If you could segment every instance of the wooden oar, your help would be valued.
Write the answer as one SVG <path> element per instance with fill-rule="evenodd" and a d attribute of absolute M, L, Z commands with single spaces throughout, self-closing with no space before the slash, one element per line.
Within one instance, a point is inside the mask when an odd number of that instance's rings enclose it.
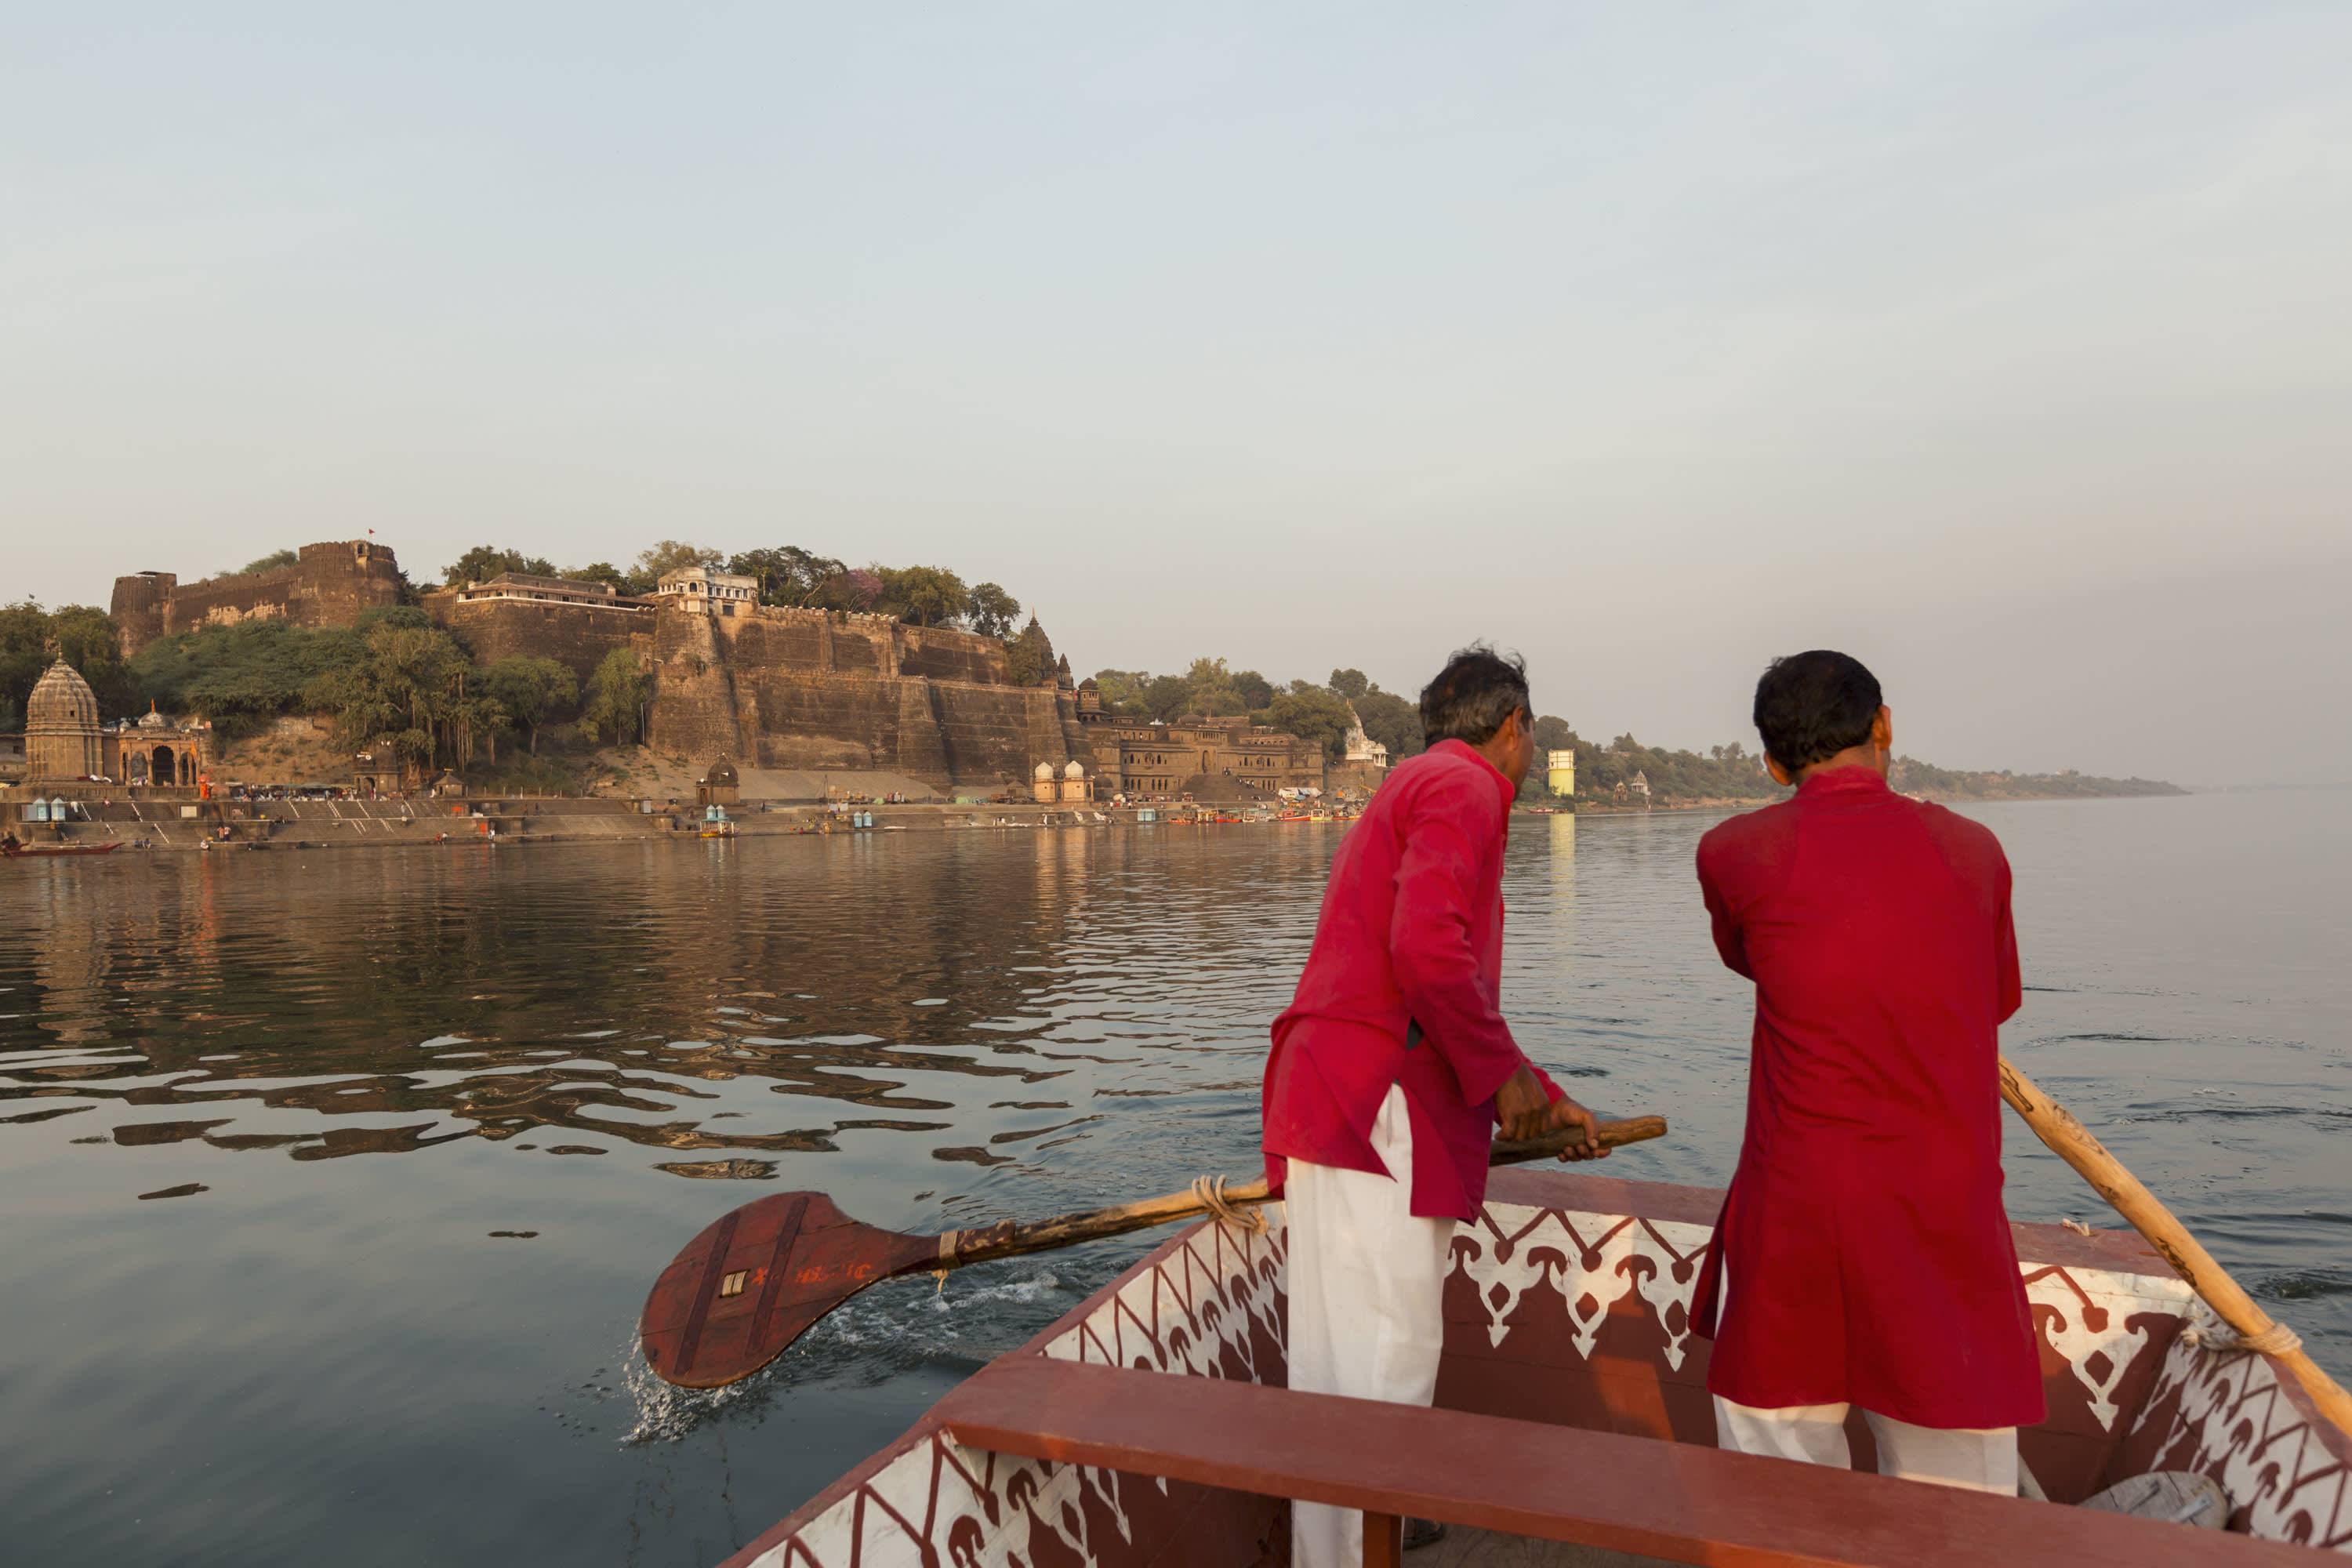
<path fill-rule="evenodd" d="M 1202 1186 L 1157 1198 L 1030 1223 L 1011 1222 L 935 1236 L 913 1236 L 868 1226 L 845 1215 L 822 1193 L 798 1192 L 766 1196 L 726 1214 L 686 1246 L 657 1279 L 641 1315 L 639 1332 L 647 1363 L 664 1380 L 685 1388 L 717 1388 L 740 1380 L 770 1363 L 812 1325 L 861 1289 L 882 1279 L 1074 1245 L 1202 1215 L 1269 1201 L 1263 1179 L 1208 1194 Z M 1556 1155 L 1584 1140 L 1580 1132 L 1492 1145 L 1491 1163 L 1517 1163 Z M 1663 1117 L 1600 1121 L 1598 1141 L 1605 1149 L 1657 1138 L 1669 1130 Z"/>
<path fill-rule="evenodd" d="M 2352 1396 L 2315 1363 L 2292 1331 L 2276 1323 L 2147 1189 L 2071 1114 L 2002 1057 L 2000 1061 L 2000 1093 L 2044 1144 L 2072 1166 L 2134 1226 L 2235 1332 L 2253 1349 L 2269 1352 L 2293 1372 L 2321 1413 L 2347 1434 L 2352 1434 Z"/>

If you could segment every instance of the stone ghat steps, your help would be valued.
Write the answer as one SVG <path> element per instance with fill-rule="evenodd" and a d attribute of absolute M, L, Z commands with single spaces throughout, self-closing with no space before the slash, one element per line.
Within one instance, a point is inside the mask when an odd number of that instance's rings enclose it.
<path fill-rule="evenodd" d="M 264 849 L 549 845 L 634 840 L 696 844 L 726 842 L 701 838 L 701 809 L 685 804 L 645 813 L 635 801 L 592 799 L 470 801 L 457 813 L 447 801 L 205 802 L 196 818 L 183 818 L 177 803 L 90 805 L 91 821 L 68 823 L 63 843 L 145 842 L 157 851 L 192 851 L 226 825 L 232 836 L 204 853 Z M 898 832 L 996 831 L 1133 826 L 1134 815 L 1089 805 L 907 805 L 851 807 L 874 818 L 872 828 L 853 828 L 824 806 L 729 807 L 735 840 L 821 834 L 867 838 Z M 45 826 L 37 842 L 55 842 Z"/>

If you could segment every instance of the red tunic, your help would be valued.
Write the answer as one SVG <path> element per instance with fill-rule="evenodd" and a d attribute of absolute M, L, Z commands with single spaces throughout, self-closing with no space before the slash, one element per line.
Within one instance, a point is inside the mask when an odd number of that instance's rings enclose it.
<path fill-rule="evenodd" d="M 1486 1187 L 1496 1090 L 1527 1062 L 1498 1010 L 1503 913 L 1500 882 L 1513 785 L 1506 775 L 1463 742 L 1445 741 L 1393 769 L 1335 855 L 1310 953 L 1290 1007 L 1275 1021 L 1262 1097 L 1267 1177 L 1278 1191 L 1290 1156 L 1331 1167 L 1389 1174 L 1370 1143 L 1371 1127 L 1391 1084 L 1402 1086 L 1412 1132 L 1412 1214 L 1475 1219 Z M 1418 1023 L 1423 1038 L 1408 1048 L 1409 1025 Z M 1559 1094 L 1538 1071 L 1549 1095 Z"/>
<path fill-rule="evenodd" d="M 1697 871 L 1723 962 L 1757 983 L 1746 1138 L 1694 1300 L 1695 1326 L 1717 1341 L 1707 1386 L 1738 1404 L 1764 1408 L 1844 1402 L 1923 1426 L 1992 1428 L 2039 1423 L 2044 1412 L 2035 1338 L 2003 1205 L 1997 1027 L 2021 1002 L 2007 859 L 1991 832 L 1945 809 L 1899 797 L 1873 769 L 1848 766 L 1808 776 L 1792 800 L 1724 822 L 1704 837 Z M 1733 1283 L 1717 1323 L 1718 1268 L 1727 1266 Z"/>

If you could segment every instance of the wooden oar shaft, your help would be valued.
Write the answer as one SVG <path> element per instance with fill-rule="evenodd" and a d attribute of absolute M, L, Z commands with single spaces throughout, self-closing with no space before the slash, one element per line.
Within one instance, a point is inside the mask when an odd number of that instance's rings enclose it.
<path fill-rule="evenodd" d="M 2063 1107 L 2060 1106 L 2003 1057 L 2000 1059 L 2000 1093 L 2042 1142 L 2081 1174 L 2178 1272 L 2234 1331 L 2252 1340 L 2276 1328 L 2275 1322 L 2154 1195 Z M 2352 1396 L 2299 1347 L 2273 1353 L 2295 1375 L 2322 1414 L 2346 1433 L 2352 1434 Z"/>
<path fill-rule="evenodd" d="M 1211 1212 L 1211 1206 L 1190 1189 L 1150 1199 L 1024 1224 L 1010 1222 L 978 1229 L 950 1231 L 940 1237 L 938 1258 L 923 1268 L 942 1269 L 995 1258 L 1052 1249 L 1147 1228 Z M 1517 1163 L 1553 1156 L 1582 1140 L 1580 1134 L 1560 1133 L 1539 1139 L 1492 1144 L 1490 1164 Z M 1612 1148 L 1664 1136 L 1669 1128 L 1664 1117 L 1648 1116 L 1598 1123 L 1599 1142 Z M 1223 1188 L 1223 1204 L 1236 1208 L 1269 1202 L 1268 1184 L 1263 1179 Z"/>

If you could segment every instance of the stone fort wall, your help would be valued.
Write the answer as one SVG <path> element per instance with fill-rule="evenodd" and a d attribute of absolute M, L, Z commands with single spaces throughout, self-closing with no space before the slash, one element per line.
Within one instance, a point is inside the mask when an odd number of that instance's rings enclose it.
<path fill-rule="evenodd" d="M 1002 644 L 972 634 L 898 625 L 884 617 L 829 617 L 819 612 L 769 609 L 739 618 L 672 612 L 657 613 L 650 658 L 656 681 L 650 740 L 659 748 L 699 761 L 724 756 L 761 768 L 895 770 L 941 785 L 1001 785 L 1024 781 L 1038 762 L 1093 761 L 1092 748 L 1077 721 L 1074 694 L 1052 686 L 1015 687 L 1005 680 Z"/>
<path fill-rule="evenodd" d="M 454 592 L 425 595 L 422 604 L 428 616 L 468 643 L 478 664 L 489 665 L 509 658 L 545 657 L 566 666 L 583 684 L 613 649 L 633 647 L 633 638 L 650 638 L 656 616 L 641 608 L 500 599 L 459 600 Z"/>
<path fill-rule="evenodd" d="M 1022 784 L 1037 763 L 1097 764 L 1090 739 L 1077 723 L 1075 695 L 1054 685 L 1010 685 L 1003 643 L 968 632 L 906 626 L 889 617 L 745 605 L 735 616 L 645 607 L 493 598 L 465 599 L 444 591 L 423 596 L 426 615 L 467 641 L 482 665 L 514 657 L 547 657 L 566 665 L 583 683 L 614 649 L 630 650 L 656 678 L 650 741 L 700 763 L 725 756 L 755 767 L 898 771 L 942 786 Z M 366 542 L 305 545 L 292 569 L 182 586 L 172 574 L 145 573 L 116 580 L 112 610 L 128 655 L 163 635 L 265 616 L 306 626 L 347 626 L 364 609 L 398 603 L 400 576 L 391 550 Z"/>
<path fill-rule="evenodd" d="M 392 550 L 363 540 L 305 544 L 295 566 L 250 575 L 222 578 L 180 586 L 174 574 L 148 572 L 116 579 L 110 608 L 127 658 L 161 637 L 252 618 L 274 618 L 310 627 L 348 626 L 362 610 L 398 604 L 401 577 Z"/>

